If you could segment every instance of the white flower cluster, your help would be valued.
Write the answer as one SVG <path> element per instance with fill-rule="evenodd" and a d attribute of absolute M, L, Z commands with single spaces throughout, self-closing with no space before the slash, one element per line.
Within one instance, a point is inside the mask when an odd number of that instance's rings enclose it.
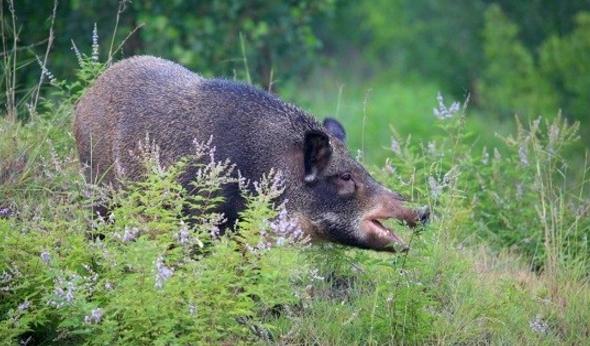
<path fill-rule="evenodd" d="M 91 59 L 96 62 L 98 62 L 99 58 L 99 44 L 98 42 L 99 38 L 97 30 L 97 26 L 95 22 L 92 34 L 92 52 Z"/>

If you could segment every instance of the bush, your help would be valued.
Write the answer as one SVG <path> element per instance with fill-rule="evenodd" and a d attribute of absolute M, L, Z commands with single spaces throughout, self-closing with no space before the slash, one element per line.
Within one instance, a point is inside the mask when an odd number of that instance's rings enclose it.
<path fill-rule="evenodd" d="M 575 16 L 576 28 L 567 35 L 561 36 L 553 35 L 544 42 L 540 50 L 540 64 L 541 70 L 548 80 L 564 90 L 560 95 L 560 103 L 566 109 L 568 114 L 580 120 L 587 118 L 590 107 L 590 101 L 586 92 L 590 89 L 590 67 L 586 62 L 590 60 L 590 12 L 580 12 Z"/>
<path fill-rule="evenodd" d="M 483 30 L 483 47 L 485 62 L 478 87 L 477 94 L 485 108 L 499 112 L 505 117 L 510 116 L 515 113 L 527 116 L 536 116 L 540 114 L 552 113 L 557 111 L 557 105 L 556 92 L 548 82 L 540 73 L 536 63 L 534 57 L 518 39 L 518 27 L 508 19 L 498 5 L 492 5 L 485 11 L 485 26 Z"/>
<path fill-rule="evenodd" d="M 439 130 L 426 141 L 406 139 L 395 133 L 386 165 L 372 169 L 381 182 L 415 201 L 427 201 L 433 212 L 432 225 L 404 234 L 413 248 L 409 253 L 396 256 L 327 244 L 308 246 L 282 206 L 273 202 L 283 191 L 279 172 L 270 172 L 257 184 L 230 176 L 232 163 L 218 160 L 206 143 L 195 144 L 194 155 L 165 168 L 159 164 L 158 147 L 146 139 L 142 152 L 148 173 L 143 181 L 128 182 L 118 191 L 85 183 L 76 159 L 68 123 L 78 91 L 87 81 L 77 86 L 57 84 L 59 93 L 35 120 L 22 127 L 4 118 L 0 124 L 0 132 L 14 135 L 0 137 L 0 154 L 12 160 L 25 157 L 23 170 L 7 169 L 9 178 L 0 182 L 0 339 L 9 343 L 112 344 L 167 344 L 208 343 L 359 344 L 432 343 L 587 344 L 590 295 L 588 284 L 588 201 L 583 190 L 586 179 L 569 181 L 568 164 L 560 155 L 577 138 L 576 129 L 557 116 L 553 121 L 534 120 L 492 151 L 474 151 L 473 136 L 466 128 L 465 105 L 446 103 L 440 94 L 432 118 Z M 234 232 L 218 233 L 221 216 L 215 212 L 220 186 L 230 181 L 239 183 L 247 203 Z M 188 195 L 176 179 L 189 164 L 198 166 L 193 187 L 202 194 Z M 92 214 L 92 205 L 105 202 L 111 211 L 104 219 Z M 97 66 L 83 65 L 81 76 L 91 76 Z"/>

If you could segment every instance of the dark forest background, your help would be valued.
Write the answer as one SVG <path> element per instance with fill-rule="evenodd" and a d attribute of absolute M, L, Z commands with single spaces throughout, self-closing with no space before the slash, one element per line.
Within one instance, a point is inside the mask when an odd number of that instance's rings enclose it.
<path fill-rule="evenodd" d="M 61 78 L 71 77 L 77 63 L 72 47 L 74 43 L 83 52 L 90 52 L 92 32 L 95 22 L 101 46 L 101 59 L 109 59 L 108 53 L 124 43 L 114 55 L 114 60 L 137 54 L 150 54 L 172 59 L 207 76 L 224 76 L 245 79 L 244 57 L 247 61 L 252 81 L 266 88 L 272 83 L 277 90 L 291 80 L 303 80 L 320 69 L 329 69 L 366 79 L 385 76 L 393 80 L 417 79 L 435 83 L 443 91 L 460 100 L 469 94 L 471 105 L 500 118 L 512 117 L 516 112 L 522 115 L 555 114 L 559 108 L 567 118 L 588 122 L 590 101 L 590 1 L 422 1 L 397 0 L 345 1 L 332 0 L 310 1 L 113 1 L 70 1 L 59 1 L 54 26 L 54 37 L 47 69 Z M 18 53 L 19 69 L 17 86 L 22 96 L 38 81 L 40 68 L 35 56 L 42 57 L 46 48 L 53 1 L 20 0 L 14 2 L 19 48 Z M 10 1 L 3 1 L 4 31 L 11 31 Z"/>

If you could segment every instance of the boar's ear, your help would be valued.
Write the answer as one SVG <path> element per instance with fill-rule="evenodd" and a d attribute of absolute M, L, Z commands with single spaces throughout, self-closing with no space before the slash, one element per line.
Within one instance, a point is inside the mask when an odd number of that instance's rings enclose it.
<path fill-rule="evenodd" d="M 332 152 L 328 135 L 321 131 L 311 130 L 305 133 L 304 144 L 304 165 L 305 175 L 304 179 L 306 183 L 312 183 L 317 179 L 317 175 L 328 165 Z"/>
<path fill-rule="evenodd" d="M 334 136 L 344 143 L 345 141 L 346 143 L 346 132 L 344 128 L 341 123 L 337 120 L 333 118 L 328 117 L 324 119 L 323 124 L 327 131 Z"/>

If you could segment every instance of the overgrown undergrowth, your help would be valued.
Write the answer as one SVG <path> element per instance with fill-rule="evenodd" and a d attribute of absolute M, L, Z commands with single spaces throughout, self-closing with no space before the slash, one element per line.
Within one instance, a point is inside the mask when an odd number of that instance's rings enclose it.
<path fill-rule="evenodd" d="M 221 236 L 217 227 L 223 216 L 213 212 L 220 200 L 212 197 L 222 184 L 230 180 L 231 163 L 218 161 L 206 144 L 196 146 L 194 155 L 203 159 L 194 183 L 204 197 L 190 197 L 175 180 L 190 161 L 185 159 L 172 167 L 160 167 L 156 146 L 146 146 L 147 179 L 117 191 L 85 183 L 80 171 L 70 131 L 73 101 L 101 68 L 91 63 L 82 69 L 79 84 L 56 83 L 58 94 L 44 101 L 36 117 L 24 125 L 2 118 L 0 126 L 0 338 L 7 343 L 102 344 L 280 343 L 285 344 L 586 344 L 590 339 L 590 307 L 588 231 L 587 167 L 573 168 L 562 155 L 577 139 L 577 129 L 559 117 L 516 124 L 517 131 L 494 148 L 475 149 L 473 134 L 467 129 L 464 105 L 446 105 L 441 97 L 433 103 L 436 109 L 431 126 L 438 128 L 427 141 L 412 140 L 393 132 L 390 152 L 383 167 L 372 167 L 373 174 L 382 182 L 417 202 L 429 204 L 433 211 L 432 224 L 415 232 L 403 234 L 413 247 L 409 253 L 396 256 L 335 246 L 307 244 L 280 205 L 272 202 L 282 191 L 279 172 L 272 172 L 261 182 L 239 182 L 243 185 L 257 183 L 254 191 L 243 188 L 248 204 L 235 231 Z M 92 214 L 92 205 L 98 202 L 110 204 L 110 215 L 103 219 Z M 198 212 L 186 215 L 187 208 Z"/>

